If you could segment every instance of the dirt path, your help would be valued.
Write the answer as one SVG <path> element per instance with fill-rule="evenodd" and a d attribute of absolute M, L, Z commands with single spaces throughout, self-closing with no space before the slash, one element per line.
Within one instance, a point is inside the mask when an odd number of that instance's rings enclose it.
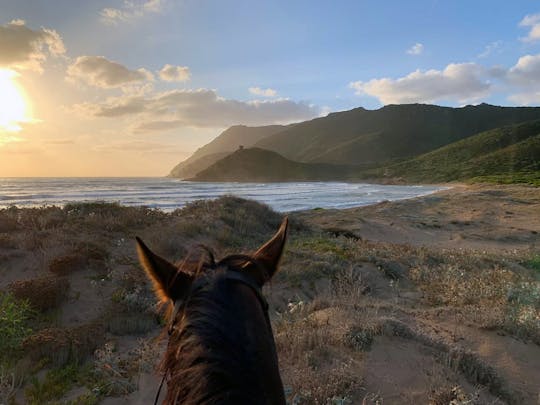
<path fill-rule="evenodd" d="M 474 186 L 458 185 L 450 189 L 427 196 L 396 202 L 383 202 L 372 206 L 341 210 L 314 210 L 306 211 L 293 215 L 327 229 L 339 229 L 351 231 L 363 239 L 417 245 L 425 245 L 446 248 L 482 249 L 490 251 L 535 248 L 540 248 L 540 188 L 517 186 Z"/>

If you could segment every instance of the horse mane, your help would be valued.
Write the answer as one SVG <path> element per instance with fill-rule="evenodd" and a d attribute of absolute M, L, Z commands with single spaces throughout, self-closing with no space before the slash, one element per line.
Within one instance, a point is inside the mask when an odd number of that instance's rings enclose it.
<path fill-rule="evenodd" d="M 177 318 L 169 320 L 177 325 L 172 331 L 161 369 L 168 381 L 166 404 L 217 403 L 221 404 L 266 403 L 260 394 L 264 392 L 264 386 L 258 375 L 256 367 L 258 356 L 257 348 L 240 331 L 245 330 L 245 321 L 242 316 L 234 316 L 239 311 L 238 302 L 231 300 L 233 284 L 224 276 L 229 269 L 239 270 L 246 264 L 255 260 L 249 255 L 230 255 L 216 262 L 213 253 L 209 248 L 202 246 L 206 253 L 206 260 L 203 254 L 198 262 L 183 261 L 179 270 L 193 274 L 196 278 L 184 309 L 177 314 L 171 314 Z M 271 331 L 268 337 L 273 342 Z"/>

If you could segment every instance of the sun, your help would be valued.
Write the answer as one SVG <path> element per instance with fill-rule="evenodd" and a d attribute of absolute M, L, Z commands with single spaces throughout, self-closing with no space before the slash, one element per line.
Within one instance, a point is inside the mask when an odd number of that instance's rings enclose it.
<path fill-rule="evenodd" d="M 0 69 L 0 132 L 18 132 L 22 129 L 21 124 L 26 122 L 30 122 L 29 106 L 24 96 L 24 92 L 14 80 L 18 75 L 17 73 L 11 70 Z"/>

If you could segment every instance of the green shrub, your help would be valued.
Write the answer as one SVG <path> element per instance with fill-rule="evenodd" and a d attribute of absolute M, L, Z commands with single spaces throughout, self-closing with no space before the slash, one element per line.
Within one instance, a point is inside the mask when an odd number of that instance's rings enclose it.
<path fill-rule="evenodd" d="M 540 276 L 540 253 L 532 255 L 524 264 L 526 268 L 527 267 L 536 271 L 537 276 Z"/>
<path fill-rule="evenodd" d="M 0 293 L 0 362 L 6 362 L 17 353 L 19 353 L 24 339 L 31 333 L 28 323 L 32 313 L 29 302 L 25 300 L 18 300 L 8 293 Z"/>
<path fill-rule="evenodd" d="M 64 367 L 53 369 L 47 372 L 44 379 L 40 382 L 36 377 L 33 377 L 30 384 L 25 391 L 25 395 L 27 400 L 30 405 L 40 405 L 50 403 L 61 398 L 76 384 L 81 382 L 81 368 L 75 364 L 69 364 Z"/>

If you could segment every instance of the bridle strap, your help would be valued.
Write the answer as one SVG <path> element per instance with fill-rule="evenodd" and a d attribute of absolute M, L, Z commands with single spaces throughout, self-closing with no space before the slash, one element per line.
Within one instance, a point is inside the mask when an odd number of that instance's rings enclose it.
<path fill-rule="evenodd" d="M 156 394 L 155 401 L 154 400 L 154 405 L 157 405 L 158 403 L 159 397 L 164 383 L 167 375 L 167 372 L 165 372 L 160 383 L 158 390 Z"/>
<path fill-rule="evenodd" d="M 255 294 L 259 301 L 264 312 L 267 313 L 269 306 L 267 301 L 263 295 L 261 287 L 257 284 L 253 278 L 247 274 L 240 271 L 230 270 L 226 273 L 225 278 L 239 282 L 250 287 Z"/>

